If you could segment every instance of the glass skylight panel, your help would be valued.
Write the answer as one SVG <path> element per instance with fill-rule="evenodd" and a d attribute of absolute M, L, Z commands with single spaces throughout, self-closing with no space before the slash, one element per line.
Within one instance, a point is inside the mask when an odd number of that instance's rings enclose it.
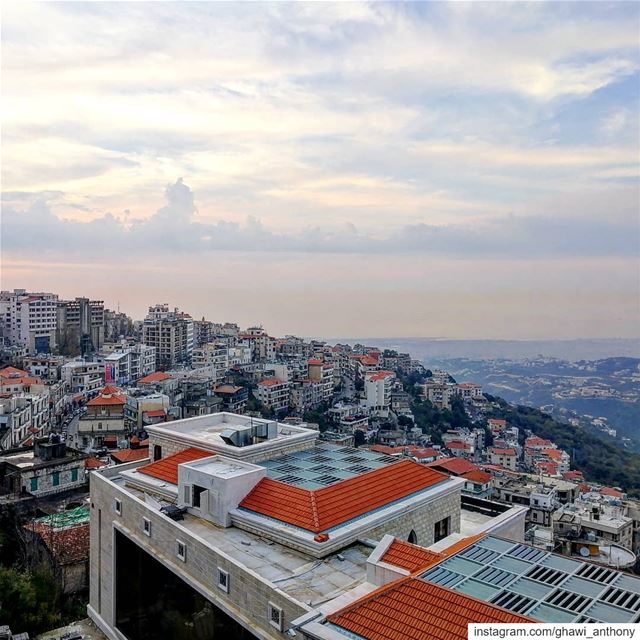
<path fill-rule="evenodd" d="M 601 595 L 599 599 L 604 602 L 623 608 L 628 609 L 635 612 L 640 610 L 640 594 L 631 592 L 626 590 L 615 587 L 609 587 L 604 594 Z"/>
<path fill-rule="evenodd" d="M 498 557 L 500 554 L 496 551 L 488 549 L 476 544 L 466 549 L 459 554 L 458 555 L 483 564 L 488 564 Z"/>
<path fill-rule="evenodd" d="M 575 574 L 603 584 L 610 584 L 618 575 L 618 573 L 610 569 L 597 565 L 584 563 Z"/>
<path fill-rule="evenodd" d="M 548 603 L 561 608 L 567 610 L 577 613 L 581 613 L 592 601 L 592 598 L 562 589 L 557 589 L 548 596 L 544 601 Z"/>
<path fill-rule="evenodd" d="M 472 578 L 466 580 L 455 585 L 454 590 L 485 601 L 489 601 L 494 595 L 500 591 L 500 588 L 479 581 Z"/>
<path fill-rule="evenodd" d="M 517 613 L 523 613 L 533 605 L 537 601 L 533 599 L 507 590 L 501 592 L 491 600 L 492 604 L 505 608 Z"/>
<path fill-rule="evenodd" d="M 443 567 L 461 574 L 463 575 L 470 576 L 474 574 L 483 568 L 483 565 L 460 557 L 455 556 L 439 565 Z"/>
<path fill-rule="evenodd" d="M 603 590 L 603 586 L 600 584 L 574 576 L 572 576 L 562 584 L 563 588 L 584 595 L 592 597 L 592 598 L 598 596 Z"/>
<path fill-rule="evenodd" d="M 553 587 L 549 585 L 545 585 L 526 578 L 520 578 L 509 585 L 509 591 L 525 595 L 537 600 L 542 599 L 553 590 Z"/>
<path fill-rule="evenodd" d="M 560 571 L 541 566 L 533 566 L 531 570 L 527 573 L 527 577 L 551 585 L 557 585 L 567 577 L 567 574 Z"/>
<path fill-rule="evenodd" d="M 463 578 L 463 576 L 454 572 L 450 571 L 439 566 L 437 566 L 423 575 L 424 578 L 434 583 L 442 586 L 451 588 L 454 585 L 460 582 Z"/>
<path fill-rule="evenodd" d="M 493 566 L 489 566 L 484 569 L 474 576 L 479 580 L 501 587 L 506 586 L 516 578 L 514 574 L 504 571 Z"/>
<path fill-rule="evenodd" d="M 633 612 L 607 604 L 600 602 L 595 602 L 592 606 L 584 611 L 584 615 L 587 615 L 603 622 L 617 623 L 631 622 L 635 615 Z"/>
<path fill-rule="evenodd" d="M 478 541 L 475 546 L 478 546 L 490 549 L 498 552 L 503 553 L 507 551 L 513 547 L 513 542 L 489 536 Z"/>
<path fill-rule="evenodd" d="M 580 567 L 582 563 L 565 557 L 549 554 L 548 556 L 537 563 L 544 566 L 563 571 L 567 573 L 573 573 Z"/>
<path fill-rule="evenodd" d="M 640 594 L 640 579 L 626 574 L 620 574 L 617 580 L 611 582 L 611 584 L 617 587 L 626 589 L 635 593 Z"/>
<path fill-rule="evenodd" d="M 520 544 L 508 551 L 508 555 L 532 563 L 539 563 L 547 555 L 546 552 L 531 547 L 523 544 Z"/>
<path fill-rule="evenodd" d="M 527 615 L 543 622 L 552 622 L 556 623 L 571 622 L 575 619 L 576 614 L 568 611 L 565 611 L 556 607 L 542 603 L 540 603 L 530 610 Z"/>
<path fill-rule="evenodd" d="M 531 564 L 506 555 L 504 555 L 493 562 L 492 566 L 499 568 L 518 574 L 524 573 L 531 568 Z"/>

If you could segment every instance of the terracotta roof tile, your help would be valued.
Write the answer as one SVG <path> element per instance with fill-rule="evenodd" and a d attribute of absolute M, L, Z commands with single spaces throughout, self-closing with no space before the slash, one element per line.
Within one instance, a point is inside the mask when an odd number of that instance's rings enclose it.
<path fill-rule="evenodd" d="M 212 452 L 203 450 L 196 448 L 189 448 L 182 451 L 137 469 L 138 472 L 143 473 L 167 482 L 174 484 L 178 484 L 178 465 L 187 462 L 214 455 Z"/>
<path fill-rule="evenodd" d="M 164 372 L 157 371 L 146 376 L 142 378 L 137 381 L 138 384 L 147 384 L 157 382 L 161 382 L 172 378 L 172 376 Z"/>
<path fill-rule="evenodd" d="M 148 448 L 143 448 L 139 449 L 124 449 L 117 451 L 115 451 L 110 454 L 112 459 L 121 464 L 136 461 L 143 460 L 149 458 L 149 453 Z"/>
<path fill-rule="evenodd" d="M 379 589 L 326 619 L 330 622 L 369 640 L 467 640 L 468 623 L 529 623 L 535 621 L 520 615 L 509 612 L 496 606 L 416 578 L 408 577 L 394 582 Z"/>
<path fill-rule="evenodd" d="M 371 511 L 430 487 L 446 479 L 445 475 L 413 461 L 405 460 L 314 491 L 293 486 L 268 478 L 263 478 L 240 504 L 240 507 L 316 533 L 330 529 Z"/>
<path fill-rule="evenodd" d="M 491 474 L 480 470 L 475 470 L 464 474 L 462 476 L 464 479 L 475 483 L 486 484 L 490 482 L 492 478 Z"/>
<path fill-rule="evenodd" d="M 445 555 L 409 543 L 395 538 L 381 559 L 382 561 L 405 569 L 413 573 L 421 569 L 424 570 L 433 564 L 445 559 Z"/>
<path fill-rule="evenodd" d="M 440 459 L 430 463 L 427 463 L 427 466 L 434 468 L 445 470 L 445 471 L 454 475 L 461 475 L 478 469 L 477 466 L 461 458 L 454 457 L 452 458 Z"/>
<path fill-rule="evenodd" d="M 118 388 L 111 385 L 107 385 L 100 391 L 99 395 L 88 402 L 86 406 L 122 405 L 126 404 L 126 395 Z"/>

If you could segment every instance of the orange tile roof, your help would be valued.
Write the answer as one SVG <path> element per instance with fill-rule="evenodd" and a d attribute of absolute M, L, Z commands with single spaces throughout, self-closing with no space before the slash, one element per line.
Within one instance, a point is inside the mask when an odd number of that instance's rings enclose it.
<path fill-rule="evenodd" d="M 316 358 L 312 359 L 309 359 L 308 361 L 308 365 L 315 366 L 323 365 L 323 361 L 319 359 L 314 359 Z"/>
<path fill-rule="evenodd" d="M 108 464 L 96 458 L 92 458 L 85 459 L 85 468 L 89 470 L 100 469 Z"/>
<path fill-rule="evenodd" d="M 475 470 L 466 473 L 462 475 L 463 478 L 471 482 L 482 484 L 486 484 L 490 482 L 492 478 L 491 474 L 480 470 Z"/>
<path fill-rule="evenodd" d="M 497 455 L 510 456 L 516 456 L 517 454 L 515 450 L 515 449 L 510 448 L 504 449 L 496 448 L 494 449 L 490 449 L 490 453 Z"/>
<path fill-rule="evenodd" d="M 263 478 L 241 502 L 240 507 L 316 533 L 330 529 L 371 511 L 430 487 L 446 479 L 445 475 L 413 461 L 405 460 L 317 490 L 309 490 L 293 486 L 268 478 Z"/>
<path fill-rule="evenodd" d="M 386 585 L 327 618 L 329 622 L 369 640 L 466 640 L 468 636 L 467 624 L 472 623 L 529 623 L 533 620 L 471 597 L 416 578 L 407 577 Z"/>
<path fill-rule="evenodd" d="M 162 409 L 159 409 L 155 410 L 151 410 L 143 412 L 143 415 L 145 415 L 148 417 L 165 417 L 166 415 L 166 410 Z"/>
<path fill-rule="evenodd" d="M 87 406 L 121 405 L 126 404 L 126 395 L 118 388 L 111 385 L 106 385 L 100 392 L 98 396 L 87 402 Z"/>
<path fill-rule="evenodd" d="M 174 484 L 178 484 L 178 465 L 187 462 L 189 462 L 214 455 L 212 452 L 203 450 L 196 448 L 189 448 L 145 466 L 137 469 L 137 471 L 164 481 Z"/>
<path fill-rule="evenodd" d="M 16 377 L 20 378 L 21 377 L 25 377 L 29 375 L 29 372 L 17 368 L 12 366 L 6 366 L 0 370 L 0 378 Z"/>
<path fill-rule="evenodd" d="M 115 451 L 110 454 L 112 459 L 121 464 L 124 463 L 142 460 L 149 458 L 149 453 L 148 448 L 142 448 L 140 449 L 126 449 Z"/>
<path fill-rule="evenodd" d="M 377 453 L 381 453 L 389 455 L 394 455 L 401 454 L 405 451 L 405 447 L 395 447 L 384 445 L 378 444 L 370 446 L 370 450 Z"/>
<path fill-rule="evenodd" d="M 138 384 L 145 384 L 157 382 L 161 382 L 172 378 L 172 376 L 164 372 L 158 371 L 150 374 L 142 378 L 137 381 Z"/>
<path fill-rule="evenodd" d="M 621 498 L 625 495 L 620 491 L 616 489 L 608 487 L 604 487 L 600 490 L 600 494 L 603 495 L 612 497 L 617 498 Z"/>
<path fill-rule="evenodd" d="M 271 379 L 266 379 L 259 382 L 258 385 L 261 386 L 273 386 L 283 384 L 283 381 L 277 378 L 269 378 Z"/>
<path fill-rule="evenodd" d="M 407 570 L 412 573 L 422 569 L 423 570 L 440 561 L 446 559 L 444 555 L 398 539 L 395 539 L 388 548 L 380 560 Z"/>
<path fill-rule="evenodd" d="M 426 466 L 445 470 L 445 471 L 454 475 L 461 475 L 478 469 L 477 466 L 461 458 L 454 457 L 450 458 L 440 459 L 427 464 Z"/>
<path fill-rule="evenodd" d="M 394 372 L 388 371 L 381 371 L 373 374 L 368 375 L 367 378 L 370 381 L 376 382 L 382 380 L 386 379 L 386 378 L 395 376 Z"/>

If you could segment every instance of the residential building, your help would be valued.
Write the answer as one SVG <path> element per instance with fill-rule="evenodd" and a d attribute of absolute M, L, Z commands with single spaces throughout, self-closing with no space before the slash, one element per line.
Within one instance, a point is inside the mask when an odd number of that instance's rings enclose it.
<path fill-rule="evenodd" d="M 156 371 L 156 347 L 140 344 L 136 344 L 130 347 L 125 347 L 111 353 L 104 358 L 105 380 L 107 384 L 127 385 L 136 381 Z"/>
<path fill-rule="evenodd" d="M 9 497 L 18 498 L 27 496 L 43 497 L 77 488 L 85 484 L 86 480 L 84 471 L 87 455 L 69 448 L 57 436 L 52 434 L 48 438 L 36 440 L 34 446 L 11 449 L 0 453 L 0 490 Z"/>
<path fill-rule="evenodd" d="M 124 313 L 117 311 L 112 311 L 106 308 L 104 311 L 104 342 L 118 342 L 123 338 L 132 335 L 134 330 L 132 320 Z"/>
<path fill-rule="evenodd" d="M 143 323 L 142 330 L 142 343 L 156 348 L 156 365 L 162 368 L 169 368 L 179 364 L 185 364 L 191 361 L 194 345 L 194 330 L 192 317 L 187 314 L 180 312 L 176 309 L 170 311 L 167 304 L 159 304 L 149 308 L 148 314 Z"/>
<path fill-rule="evenodd" d="M 100 350 L 104 342 L 104 333 L 105 325 L 103 301 L 92 300 L 80 297 L 72 301 L 59 301 L 57 308 L 57 344 L 61 353 L 74 356 L 91 354 Z"/>
<path fill-rule="evenodd" d="M 83 447 L 90 446 L 98 446 L 104 444 L 107 437 L 118 439 L 123 439 L 129 430 L 125 422 L 125 406 L 127 402 L 127 396 L 118 388 L 108 384 L 101 390 L 99 394 L 86 404 L 86 412 L 81 415 L 78 424 L 78 435 L 79 441 Z"/>
<path fill-rule="evenodd" d="M 517 462 L 518 458 L 517 451 L 513 448 L 497 448 L 493 447 L 489 449 L 489 456 L 491 464 L 502 466 L 510 470 L 515 471 L 517 467 Z"/>
<path fill-rule="evenodd" d="M 388 417 L 391 405 L 391 399 L 393 384 L 396 375 L 390 371 L 379 371 L 366 374 L 364 383 L 365 387 L 365 405 L 372 416 L 380 417 L 384 418 Z"/>
<path fill-rule="evenodd" d="M 248 399 L 248 388 L 227 383 L 222 383 L 213 388 L 215 395 L 222 399 L 223 412 L 242 414 L 245 410 Z"/>
<path fill-rule="evenodd" d="M 224 375 L 229 368 L 229 349 L 224 343 L 216 342 L 208 342 L 194 349 L 193 353 L 192 362 L 193 367 L 214 367 L 217 373 L 217 378 L 222 379 Z"/>
<path fill-rule="evenodd" d="M 0 291 L 0 316 L 4 321 L 4 327 L 5 341 L 10 345 L 22 345 L 30 355 L 53 353 L 56 347 L 57 308 L 58 300 L 57 295 L 50 293 L 30 293 L 23 289 L 16 289 L 12 292 L 8 291 Z"/>
<path fill-rule="evenodd" d="M 451 406 L 451 399 L 455 394 L 455 385 L 447 382 L 437 382 L 432 379 L 428 379 L 424 386 L 424 398 L 440 409 L 449 409 Z"/>
<path fill-rule="evenodd" d="M 68 386 L 71 393 L 75 395 L 79 394 L 84 396 L 100 389 L 104 384 L 104 365 L 98 362 L 92 362 L 81 359 L 77 359 L 66 363 L 61 366 L 61 378 Z"/>
<path fill-rule="evenodd" d="M 334 378 L 334 369 L 333 365 L 316 358 L 308 359 L 308 374 L 310 379 L 321 385 L 321 401 L 329 404 L 333 396 Z"/>
<path fill-rule="evenodd" d="M 270 378 L 260 381 L 253 393 L 257 400 L 269 409 L 277 413 L 288 409 L 290 398 L 290 383 L 276 378 Z"/>
<path fill-rule="evenodd" d="M 482 396 L 482 385 L 475 383 L 460 383 L 455 385 L 454 390 L 455 395 L 459 396 L 464 400 L 478 398 Z"/>

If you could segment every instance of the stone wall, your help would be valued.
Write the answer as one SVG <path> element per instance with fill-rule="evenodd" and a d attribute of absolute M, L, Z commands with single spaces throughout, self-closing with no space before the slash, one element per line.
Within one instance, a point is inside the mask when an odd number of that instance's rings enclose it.
<path fill-rule="evenodd" d="M 283 638 L 283 634 L 269 624 L 268 613 L 269 602 L 282 609 L 284 617 L 284 629 L 288 628 L 292 620 L 306 612 L 308 608 L 224 553 L 216 551 L 177 522 L 170 520 L 97 473 L 92 475 L 91 490 L 91 517 L 90 596 L 89 614 L 110 638 L 123 638 L 115 629 L 113 558 L 114 530 L 120 531 L 233 618 L 251 629 L 260 638 Z M 228 594 L 217 587 L 218 568 L 228 572 L 230 589 Z M 176 554 L 177 539 L 186 545 L 186 562 L 179 559 Z M 144 535 L 142 518 L 148 518 L 151 523 L 151 536 Z M 122 515 L 115 514 L 114 503 L 116 496 L 122 504 Z"/>

